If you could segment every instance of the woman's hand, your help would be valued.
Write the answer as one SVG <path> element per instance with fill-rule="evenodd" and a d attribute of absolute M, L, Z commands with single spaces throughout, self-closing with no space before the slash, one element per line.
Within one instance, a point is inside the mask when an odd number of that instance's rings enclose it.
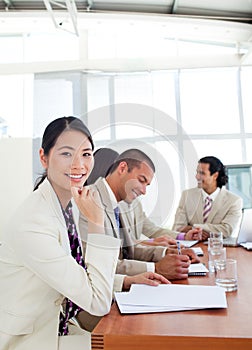
<path fill-rule="evenodd" d="M 170 284 L 171 282 L 161 275 L 156 273 L 150 272 L 146 272 L 133 276 L 125 276 L 123 283 L 123 290 L 129 290 L 132 284 L 144 284 L 154 286 L 156 286 L 163 283 L 164 284 Z"/>
<path fill-rule="evenodd" d="M 72 195 L 81 213 L 87 218 L 88 222 L 88 231 L 96 233 L 104 233 L 104 212 L 98 192 L 94 189 L 91 189 L 87 186 L 80 190 L 79 188 L 73 187 L 71 189 Z"/>

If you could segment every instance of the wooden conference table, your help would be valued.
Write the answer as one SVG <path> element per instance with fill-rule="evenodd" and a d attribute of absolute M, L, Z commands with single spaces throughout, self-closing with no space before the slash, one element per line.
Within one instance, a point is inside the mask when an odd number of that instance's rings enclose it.
<path fill-rule="evenodd" d="M 174 350 L 208 350 L 234 350 L 238 349 L 247 350 L 252 350 L 252 252 L 248 251 L 241 247 L 227 248 L 227 257 L 234 258 L 238 260 L 238 291 L 226 293 L 228 306 L 228 309 L 210 309 L 191 311 L 168 312 L 160 313 L 121 315 L 116 304 L 112 305 L 111 311 L 108 315 L 104 316 L 92 332 L 92 350 L 165 350 L 169 349 Z M 194 276 L 182 281 L 178 281 L 175 283 L 188 284 L 214 285 L 214 274 L 207 274 L 207 276 Z M 201 244 L 196 245 L 202 248 L 205 254 L 201 259 L 202 262 L 207 262 L 207 246 Z"/>

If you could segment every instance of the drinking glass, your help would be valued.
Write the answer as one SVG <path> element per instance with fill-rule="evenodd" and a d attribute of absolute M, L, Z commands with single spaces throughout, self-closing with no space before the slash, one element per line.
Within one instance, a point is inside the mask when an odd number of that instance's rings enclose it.
<path fill-rule="evenodd" d="M 233 259 L 228 259 L 224 260 L 215 260 L 214 264 L 215 268 L 215 281 L 216 285 L 217 285 L 224 288 L 227 292 L 236 291 L 238 287 L 237 274 L 237 260 Z"/>
<path fill-rule="evenodd" d="M 215 272 L 215 261 L 218 260 L 226 260 L 226 248 L 221 248 L 217 250 L 208 250 L 208 266 L 209 272 Z"/>

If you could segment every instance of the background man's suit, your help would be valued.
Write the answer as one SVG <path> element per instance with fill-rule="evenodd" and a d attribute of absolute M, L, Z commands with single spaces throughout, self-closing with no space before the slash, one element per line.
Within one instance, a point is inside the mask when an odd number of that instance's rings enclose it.
<path fill-rule="evenodd" d="M 223 186 L 213 203 L 207 221 L 203 224 L 203 199 L 202 190 L 199 188 L 194 188 L 183 191 L 181 197 L 176 213 L 173 228 L 175 230 L 179 230 L 183 227 L 188 225 L 200 227 L 206 232 L 217 231 L 222 231 L 224 237 L 230 236 L 234 230 L 238 228 L 242 217 L 242 199 L 229 191 L 228 192 Z"/>
<path fill-rule="evenodd" d="M 130 205 L 123 201 L 118 204 L 120 208 L 122 213 L 124 213 L 125 221 L 126 219 L 132 229 L 134 238 L 141 241 L 141 236 L 142 234 L 149 238 L 153 238 L 163 236 L 169 236 L 172 238 L 177 238 L 178 232 L 170 229 L 161 227 L 152 222 L 146 215 L 143 209 L 141 202 L 137 199 Z"/>

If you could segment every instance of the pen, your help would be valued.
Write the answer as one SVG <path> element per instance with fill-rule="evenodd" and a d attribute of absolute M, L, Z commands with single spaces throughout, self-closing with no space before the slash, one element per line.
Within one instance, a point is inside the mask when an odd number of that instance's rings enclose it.
<path fill-rule="evenodd" d="M 181 248 L 180 241 L 176 241 L 177 245 L 178 253 L 178 255 L 181 255 Z"/>

